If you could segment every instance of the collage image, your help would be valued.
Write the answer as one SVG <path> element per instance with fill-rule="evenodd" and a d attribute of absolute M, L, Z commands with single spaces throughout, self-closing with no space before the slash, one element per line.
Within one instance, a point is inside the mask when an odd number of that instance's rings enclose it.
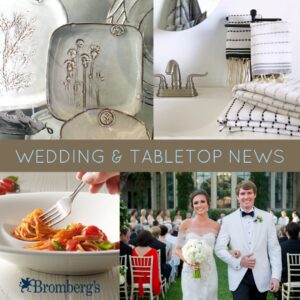
<path fill-rule="evenodd" d="M 300 146 L 300 75 L 299 0 L 290 0 L 284 4 L 279 0 L 38 0 L 0 0 L 0 142 L 4 157 L 7 145 L 46 151 L 53 145 L 52 154 L 67 153 L 67 145 L 79 162 L 88 162 L 88 154 L 95 142 L 113 152 L 118 144 L 127 146 L 130 151 L 137 145 L 142 148 L 168 149 L 170 141 L 178 152 L 194 148 L 212 149 L 225 141 L 229 146 L 255 150 L 258 144 L 284 153 L 285 146 L 295 149 Z M 19 169 L 0 166 L 0 300 L 117 300 L 154 299 L 177 300 L 271 300 L 300 299 L 300 169 L 295 155 L 293 170 L 287 169 L 283 160 L 275 166 L 244 162 L 237 170 L 229 162 L 218 169 L 212 164 L 181 166 L 167 160 L 148 169 L 141 163 L 126 162 L 128 169 L 106 169 L 103 165 L 55 163 L 48 157 L 38 169 L 29 164 Z"/>

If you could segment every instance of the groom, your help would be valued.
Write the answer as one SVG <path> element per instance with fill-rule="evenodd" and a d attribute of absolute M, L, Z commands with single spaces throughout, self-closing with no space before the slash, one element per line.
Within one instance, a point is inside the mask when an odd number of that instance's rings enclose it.
<path fill-rule="evenodd" d="M 243 181 L 236 186 L 236 194 L 241 208 L 222 219 L 222 225 L 216 242 L 215 251 L 218 257 L 228 264 L 228 273 L 229 287 L 232 293 L 234 300 L 265 300 L 269 289 L 272 293 L 278 291 L 282 268 L 281 263 L 281 251 L 276 234 L 276 230 L 272 218 L 271 214 L 254 207 L 257 189 L 254 183 L 250 181 Z M 228 250 L 228 246 L 232 249 L 238 249 L 233 256 Z"/>

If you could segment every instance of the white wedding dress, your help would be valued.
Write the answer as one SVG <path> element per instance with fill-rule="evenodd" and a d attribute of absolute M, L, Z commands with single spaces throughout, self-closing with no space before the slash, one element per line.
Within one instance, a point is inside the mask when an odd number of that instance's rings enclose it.
<path fill-rule="evenodd" d="M 218 279 L 216 265 L 215 261 L 213 256 L 207 261 L 203 262 L 200 266 L 201 274 L 201 278 L 197 279 L 193 278 L 193 269 L 189 264 L 184 263 L 181 275 L 181 283 L 183 296 L 182 300 L 218 300 Z M 177 246 L 182 247 L 190 239 L 194 239 L 205 240 L 212 249 L 213 251 L 214 247 L 216 238 L 216 233 L 212 228 L 210 232 L 202 232 L 195 230 L 189 230 L 184 233 L 180 233 L 178 237 L 178 242 Z"/>

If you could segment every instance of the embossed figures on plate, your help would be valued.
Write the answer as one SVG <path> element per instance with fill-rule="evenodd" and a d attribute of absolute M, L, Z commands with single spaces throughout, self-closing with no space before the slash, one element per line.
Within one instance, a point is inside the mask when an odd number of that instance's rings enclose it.
<path fill-rule="evenodd" d="M 83 39 L 79 38 L 75 41 L 74 47 L 69 48 L 67 51 L 67 59 L 64 61 L 66 76 L 63 82 L 65 89 L 68 94 L 68 101 L 78 107 L 82 106 L 85 111 L 87 108 L 88 104 L 96 103 L 99 108 L 100 104 L 100 82 L 105 80 L 100 70 L 95 70 L 95 63 L 101 53 L 101 49 L 100 45 L 94 44 L 87 45 Z"/>

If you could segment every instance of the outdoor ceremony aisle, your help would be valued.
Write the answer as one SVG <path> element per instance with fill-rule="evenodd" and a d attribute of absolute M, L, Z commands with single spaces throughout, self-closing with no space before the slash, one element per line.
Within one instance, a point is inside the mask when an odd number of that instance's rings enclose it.
<path fill-rule="evenodd" d="M 218 299 L 227 300 L 231 300 L 232 298 L 230 291 L 228 290 L 227 269 L 227 265 L 221 261 L 221 260 L 216 257 L 215 257 L 217 265 L 218 273 L 219 288 L 218 289 Z M 181 282 L 180 278 L 176 278 L 176 282 L 171 284 L 164 299 L 167 300 L 181 300 L 182 298 L 181 286 Z M 274 300 L 274 297 L 270 294 L 268 294 L 268 296 L 267 300 Z M 162 297 L 159 298 L 162 299 Z"/>

